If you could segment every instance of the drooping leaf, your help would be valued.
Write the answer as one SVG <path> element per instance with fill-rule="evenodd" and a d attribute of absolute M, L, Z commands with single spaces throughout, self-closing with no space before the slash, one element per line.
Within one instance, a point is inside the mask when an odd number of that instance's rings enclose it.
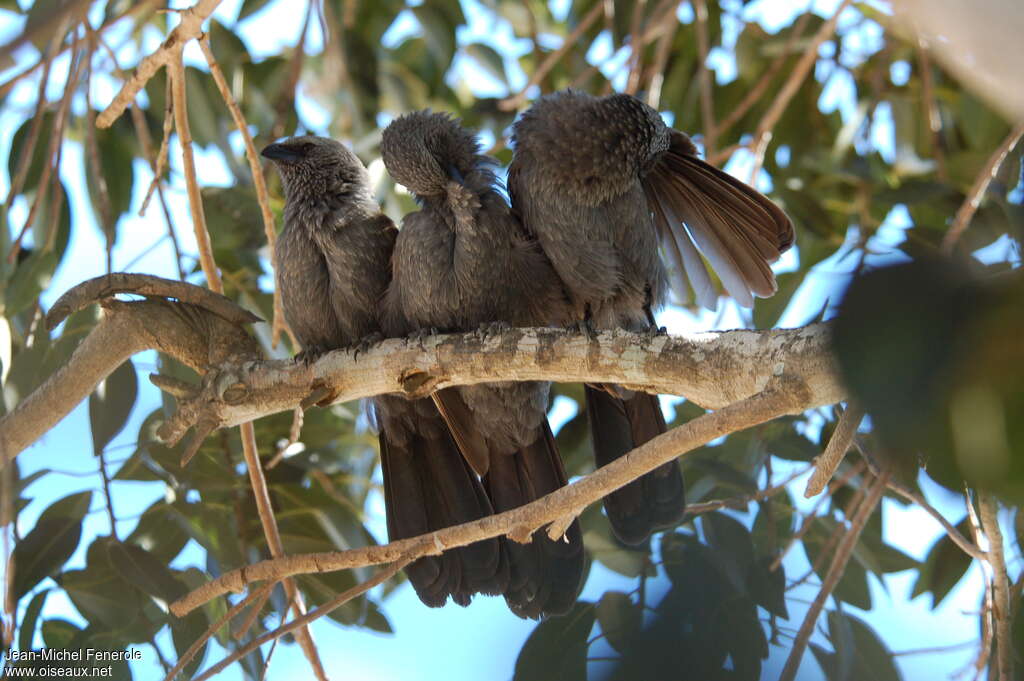
<path fill-rule="evenodd" d="M 35 526 L 14 548 L 11 560 L 15 567 L 12 591 L 15 600 L 19 599 L 43 579 L 54 574 L 71 557 L 78 545 L 81 534 L 81 524 L 91 502 L 92 493 L 88 491 L 67 496 L 55 502 L 41 514 Z"/>
<path fill-rule="evenodd" d="M 624 651 L 632 639 L 640 633 L 643 618 L 640 606 L 631 599 L 628 594 L 617 591 L 607 591 L 599 600 L 596 607 L 596 617 L 603 633 L 611 646 L 620 652 Z"/>
<path fill-rule="evenodd" d="M 538 624 L 522 648 L 515 665 L 514 681 L 586 681 L 587 640 L 596 618 L 596 610 L 593 603 L 578 601 L 571 611 L 565 615 L 548 619 Z"/>
<path fill-rule="evenodd" d="M 134 405 L 137 393 L 137 379 L 135 369 L 131 360 L 127 360 L 100 382 L 89 398 L 89 412 L 92 434 L 94 454 L 99 455 L 124 426 Z"/>

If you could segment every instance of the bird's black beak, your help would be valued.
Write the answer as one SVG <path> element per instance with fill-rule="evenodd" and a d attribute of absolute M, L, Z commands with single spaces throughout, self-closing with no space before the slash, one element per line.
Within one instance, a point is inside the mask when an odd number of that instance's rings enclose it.
<path fill-rule="evenodd" d="M 274 143 L 266 147 L 261 151 L 261 155 L 266 158 L 276 161 L 292 162 L 297 162 L 303 159 L 304 155 L 298 149 L 279 143 Z"/>

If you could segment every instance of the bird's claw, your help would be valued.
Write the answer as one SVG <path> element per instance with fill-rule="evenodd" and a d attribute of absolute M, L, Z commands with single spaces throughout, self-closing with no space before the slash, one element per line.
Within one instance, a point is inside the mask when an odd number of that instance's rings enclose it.
<path fill-rule="evenodd" d="M 504 332 L 512 328 L 510 324 L 504 321 L 496 321 L 492 322 L 486 322 L 479 325 L 477 332 L 481 339 L 486 341 L 489 337 L 501 335 Z"/>
<path fill-rule="evenodd" d="M 578 332 L 585 336 L 592 341 L 596 340 L 598 336 L 598 331 L 593 326 L 589 319 L 583 319 L 567 327 L 567 330 Z"/>
<path fill-rule="evenodd" d="M 320 345 L 309 345 L 293 357 L 296 364 L 300 363 L 308 368 L 330 350 Z"/>
<path fill-rule="evenodd" d="M 667 328 L 663 326 L 659 327 L 656 325 L 651 325 L 645 330 L 644 334 L 649 340 L 653 340 L 655 338 L 659 336 L 663 336 L 668 335 Z"/>
<path fill-rule="evenodd" d="M 353 360 L 357 359 L 360 353 L 365 353 L 374 345 L 386 339 L 385 336 L 379 332 L 373 332 L 363 337 L 354 345 L 351 348 L 353 352 Z"/>
<path fill-rule="evenodd" d="M 431 336 L 439 334 L 438 328 L 430 327 L 428 328 L 421 328 L 414 331 L 407 336 L 408 343 L 409 342 L 417 344 L 421 351 L 426 351 L 425 340 Z"/>

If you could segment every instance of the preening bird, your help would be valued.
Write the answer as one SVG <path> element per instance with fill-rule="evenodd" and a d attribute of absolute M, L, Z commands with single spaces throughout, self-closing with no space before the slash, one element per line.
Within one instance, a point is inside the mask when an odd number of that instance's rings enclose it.
<path fill-rule="evenodd" d="M 266 147 L 261 154 L 274 161 L 279 171 L 286 197 L 284 228 L 276 244 L 274 258 L 277 283 L 286 319 L 303 347 L 301 358 L 309 362 L 325 351 L 358 345 L 362 340 L 381 331 L 380 304 L 391 278 L 391 261 L 397 230 L 375 201 L 367 171 L 359 159 L 341 143 L 324 137 L 302 136 Z M 479 481 L 466 464 L 439 413 L 430 400 L 409 401 L 397 396 L 382 396 L 373 400 L 378 422 L 389 539 L 410 537 L 477 519 L 494 513 Z M 443 606 L 448 597 L 465 606 L 475 592 L 498 594 L 506 591 L 510 572 L 500 541 L 491 539 L 415 561 L 405 571 L 422 601 L 431 606 Z"/>
<path fill-rule="evenodd" d="M 570 297 L 573 313 L 589 329 L 639 329 L 656 326 L 653 311 L 664 303 L 670 284 L 683 301 L 692 289 L 697 303 L 714 309 L 717 295 L 703 259 L 711 264 L 728 293 L 744 306 L 752 306 L 754 296 L 771 296 L 777 288 L 770 266 L 793 242 L 793 227 L 784 212 L 760 193 L 697 157 L 695 147 L 686 135 L 665 125 L 657 111 L 630 95 L 618 94 L 600 98 L 570 90 L 542 97 L 515 122 L 513 131 L 514 157 L 509 169 L 508 187 L 513 209 L 528 232 L 536 237 Z M 586 386 L 586 400 L 597 464 L 601 467 L 666 430 L 657 397 L 612 386 Z M 683 482 L 676 462 L 664 465 L 605 498 L 605 508 L 618 538 L 633 545 L 645 541 L 654 529 L 680 521 L 685 505 Z M 659 256 L 659 246 L 669 268 Z"/>
<path fill-rule="evenodd" d="M 381 150 L 385 166 L 393 178 L 412 192 L 421 208 L 404 218 L 393 258 L 394 277 L 385 300 L 388 335 L 435 329 L 444 332 L 487 331 L 504 324 L 539 327 L 568 321 L 566 302 L 556 275 L 534 241 L 528 238 L 497 189 L 492 160 L 481 155 L 477 138 L 448 115 L 423 111 L 399 117 L 383 131 Z M 505 382 L 444 389 L 433 396 L 466 458 L 481 477 L 495 511 L 505 511 L 534 500 L 566 484 L 566 476 L 546 418 L 549 384 L 540 382 Z M 579 521 L 574 521 L 561 541 L 553 541 L 540 529 L 527 545 L 507 541 L 512 579 L 505 597 L 512 611 L 526 618 L 567 612 L 575 601 L 582 577 L 584 558 Z"/>

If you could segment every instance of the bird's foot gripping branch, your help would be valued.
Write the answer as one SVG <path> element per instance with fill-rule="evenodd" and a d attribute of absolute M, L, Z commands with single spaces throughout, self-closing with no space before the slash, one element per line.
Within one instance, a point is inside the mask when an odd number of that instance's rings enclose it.
<path fill-rule="evenodd" d="M 103 307 L 103 315 L 64 365 L 0 422 L 0 446 L 9 461 L 67 414 L 125 359 L 146 349 L 157 349 L 197 371 L 203 378 L 198 386 L 155 376 L 154 382 L 178 399 L 177 410 L 160 430 L 167 442 L 176 442 L 195 426 L 198 433 L 235 425 L 278 412 L 292 410 L 315 392 L 321 405 L 389 393 L 421 398 L 440 388 L 494 381 L 609 382 L 657 393 L 680 395 L 706 408 L 718 409 L 760 393 L 769 383 L 785 376 L 784 386 L 801 386 L 795 412 L 844 400 L 829 345 L 829 324 L 812 324 L 802 328 L 761 331 L 740 330 L 684 336 L 651 336 L 618 330 L 603 332 L 592 340 L 576 332 L 549 328 L 511 329 L 484 337 L 474 332 L 429 337 L 422 343 L 390 338 L 357 354 L 349 349 L 327 353 L 309 366 L 289 360 L 267 360 L 242 326 L 258 319 L 222 296 L 196 286 L 143 275 L 114 274 L 84 282 L 63 295 L 49 312 L 48 323 L 54 329 L 64 317 L 95 302 Z M 116 300 L 116 294 L 139 294 L 144 300 Z"/>

